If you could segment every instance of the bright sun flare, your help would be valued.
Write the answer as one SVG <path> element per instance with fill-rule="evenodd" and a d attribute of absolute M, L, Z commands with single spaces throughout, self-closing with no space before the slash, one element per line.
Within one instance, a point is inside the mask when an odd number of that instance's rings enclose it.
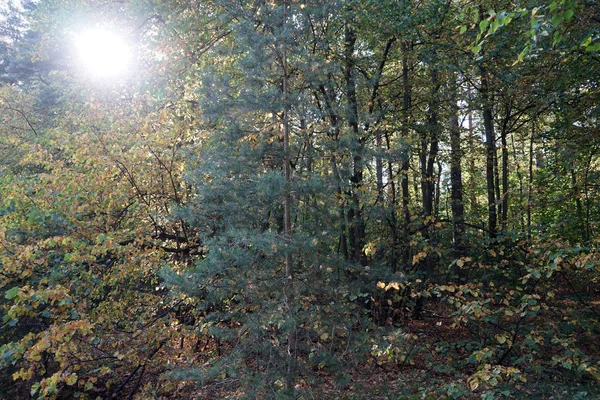
<path fill-rule="evenodd" d="M 108 31 L 102 30 L 88 30 L 77 35 L 76 40 L 76 44 L 81 61 L 88 72 L 98 77 L 114 77 L 126 72 L 129 66 L 131 56 L 129 47 L 122 38 Z"/>

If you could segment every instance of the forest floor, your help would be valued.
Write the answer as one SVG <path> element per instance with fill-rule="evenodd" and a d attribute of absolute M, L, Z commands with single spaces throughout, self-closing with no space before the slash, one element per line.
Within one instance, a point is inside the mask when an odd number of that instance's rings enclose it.
<path fill-rule="evenodd" d="M 410 348 L 403 358 L 387 361 L 377 357 L 345 364 L 347 369 L 343 379 L 333 370 L 318 370 L 315 377 L 311 377 L 311 384 L 299 376 L 297 387 L 302 392 L 297 399 L 346 399 L 350 400 L 369 399 L 545 399 L 551 400 L 574 399 L 600 399 L 600 382 L 559 367 L 554 371 L 544 371 L 537 374 L 528 374 L 526 381 L 504 380 L 493 387 L 481 388 L 473 391 L 469 389 L 469 377 L 477 371 L 475 366 L 466 362 L 470 354 L 462 345 L 479 338 L 464 327 L 453 324 L 444 306 L 439 304 L 428 311 L 424 318 L 418 320 L 406 319 L 394 325 L 412 339 Z M 218 390 L 214 387 L 208 387 L 198 392 L 190 393 L 194 399 L 220 399 L 248 398 L 245 394 L 235 390 Z M 458 369 L 450 365 L 450 361 L 462 359 L 464 368 Z M 600 294 L 588 304 L 600 310 Z M 599 342 L 588 344 L 588 351 L 598 351 Z M 271 398 L 266 393 L 264 398 Z"/>

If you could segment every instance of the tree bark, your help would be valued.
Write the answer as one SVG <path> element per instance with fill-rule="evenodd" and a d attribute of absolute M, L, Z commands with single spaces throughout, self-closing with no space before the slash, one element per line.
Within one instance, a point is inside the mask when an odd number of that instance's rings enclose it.
<path fill-rule="evenodd" d="M 364 145 L 363 140 L 360 136 L 358 122 L 358 106 L 357 102 L 354 59 L 353 55 L 356 42 L 356 35 L 353 29 L 346 23 L 345 30 L 345 45 L 344 49 L 345 61 L 344 76 L 347 94 L 347 118 L 351 136 L 352 134 L 353 171 L 351 179 L 351 203 L 348 211 L 349 233 L 349 237 L 352 260 L 358 262 L 365 263 L 366 259 L 364 255 L 363 250 L 365 243 L 366 231 L 365 222 L 363 217 L 360 196 L 360 192 L 363 181 L 363 149 Z"/>
<path fill-rule="evenodd" d="M 495 134 L 494 130 L 492 110 L 489 97 L 489 80 L 487 72 L 484 66 L 480 66 L 480 74 L 481 82 L 480 93 L 483 111 L 483 118 L 486 142 L 486 175 L 487 187 L 488 209 L 488 227 L 489 237 L 493 239 L 497 234 L 496 188 L 495 181 L 495 170 L 494 166 L 496 157 Z"/>
<path fill-rule="evenodd" d="M 433 215 L 433 208 L 435 185 L 435 178 L 434 169 L 439 149 L 439 135 L 440 127 L 438 123 L 439 95 L 439 87 L 438 72 L 435 68 L 431 70 L 432 89 L 430 101 L 429 129 L 422 139 L 421 169 L 422 175 L 421 188 L 422 192 L 423 210 L 424 219 L 426 220 Z"/>
<path fill-rule="evenodd" d="M 398 261 L 397 257 L 398 237 L 397 217 L 396 215 L 397 197 L 395 180 L 392 162 L 388 160 L 387 167 L 388 180 L 389 184 L 388 195 L 388 201 L 390 205 L 390 210 L 388 222 L 392 237 L 392 245 L 390 255 L 390 268 L 394 274 L 397 270 L 397 265 Z M 387 150 L 391 149 L 391 145 L 389 136 L 385 135 L 386 140 Z"/>
<path fill-rule="evenodd" d="M 422 133 L 421 144 L 421 153 L 420 157 L 421 165 L 421 186 L 423 210 L 423 223 L 426 225 L 422 231 L 425 242 L 433 247 L 432 241 L 432 223 L 434 204 L 435 182 L 434 168 L 439 149 L 439 133 L 441 129 L 438 122 L 439 100 L 439 89 L 440 87 L 437 68 L 433 67 L 431 70 L 431 90 L 429 102 L 429 108 L 430 112 L 428 120 L 428 129 Z M 419 267 L 425 272 L 425 279 L 431 280 L 434 274 L 434 255 L 430 252 L 426 252 L 427 254 Z M 424 298 L 419 295 L 413 313 L 413 318 L 420 318 L 424 304 Z"/>
<path fill-rule="evenodd" d="M 534 151 L 535 129 L 535 122 L 532 120 L 531 134 L 529 146 L 529 154 L 528 177 L 527 200 L 527 235 L 528 239 L 531 239 L 532 213 L 532 200 L 533 178 Z"/>
<path fill-rule="evenodd" d="M 410 185 L 408 173 L 410 169 L 410 154 L 407 154 L 402 164 L 399 176 L 402 195 L 403 232 L 402 264 L 406 267 L 410 264 L 409 227 L 411 222 L 410 201 Z M 401 133 L 404 139 L 408 138 L 409 131 L 408 127 L 409 123 L 409 113 L 411 105 L 412 96 L 409 75 L 408 54 L 413 45 L 406 40 L 402 45 L 403 56 L 402 61 L 403 102 L 402 111 L 402 122 Z"/>
<path fill-rule="evenodd" d="M 453 254 L 456 259 L 463 257 L 465 254 L 465 250 L 463 242 L 463 237 L 465 230 L 465 225 L 463 195 L 462 170 L 461 162 L 463 154 L 461 147 L 461 135 L 459 121 L 459 110 L 456 95 L 456 85 L 452 82 L 451 97 L 451 112 L 449 124 L 450 126 L 450 144 L 451 148 L 450 159 L 451 200 L 452 221 L 453 227 Z M 458 273 L 462 281 L 462 274 L 459 269 Z"/>
<path fill-rule="evenodd" d="M 283 102 L 283 145 L 284 179 L 286 185 L 284 199 L 284 238 L 287 246 L 285 256 L 285 262 L 284 293 L 286 306 L 288 310 L 288 316 L 290 320 L 288 330 L 286 388 L 291 391 L 294 387 L 296 371 L 296 324 L 294 312 L 294 269 L 291 246 L 292 233 L 291 210 L 292 199 L 290 186 L 291 180 L 291 161 L 289 145 L 289 110 L 288 97 L 289 93 L 288 80 L 288 72 L 287 47 L 285 43 L 285 39 L 283 39 L 282 60 L 282 80 Z M 283 28 L 285 28 L 287 17 L 287 4 L 284 0 Z"/>

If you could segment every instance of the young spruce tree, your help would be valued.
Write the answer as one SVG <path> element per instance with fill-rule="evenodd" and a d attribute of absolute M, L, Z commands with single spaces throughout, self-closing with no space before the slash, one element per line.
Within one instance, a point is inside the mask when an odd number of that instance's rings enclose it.
<path fill-rule="evenodd" d="M 167 270 L 164 274 L 168 282 L 185 293 L 200 299 L 200 307 L 206 315 L 200 327 L 222 343 L 225 351 L 206 368 L 178 371 L 174 376 L 185 379 L 196 379 L 205 384 L 224 381 L 241 382 L 247 395 L 274 391 L 286 395 L 298 391 L 299 376 L 310 385 L 310 370 L 324 368 L 337 373 L 341 371 L 341 349 L 348 348 L 352 328 L 361 318 L 353 302 L 342 302 L 350 295 L 343 283 L 343 258 L 336 254 L 338 223 L 338 179 L 313 166 L 319 160 L 319 143 L 324 143 L 313 121 L 321 121 L 320 110 L 311 103 L 312 93 L 308 80 L 318 73 L 314 65 L 327 65 L 323 60 L 311 59 L 307 38 L 313 25 L 335 20 L 339 3 L 308 5 L 282 1 L 274 3 L 216 1 L 213 12 L 231 32 L 205 55 L 206 62 L 193 73 L 201 77 L 196 93 L 202 118 L 207 129 L 206 139 L 189 156 L 188 183 L 196 192 L 195 200 L 179 214 L 201 232 L 205 255 L 188 271 Z"/>

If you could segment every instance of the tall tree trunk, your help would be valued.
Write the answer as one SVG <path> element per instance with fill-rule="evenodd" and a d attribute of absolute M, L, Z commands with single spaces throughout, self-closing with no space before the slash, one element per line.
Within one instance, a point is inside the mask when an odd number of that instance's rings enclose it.
<path fill-rule="evenodd" d="M 584 242 L 588 240 L 586 232 L 587 232 L 586 225 L 583 208 L 583 204 L 581 198 L 581 192 L 579 187 L 579 183 L 577 181 L 575 169 L 571 169 L 571 180 L 573 195 L 575 199 L 576 208 L 577 214 L 577 218 L 580 225 L 581 235 Z"/>
<path fill-rule="evenodd" d="M 525 221 L 525 215 L 521 212 L 523 204 L 522 201 L 526 199 L 525 195 L 523 179 L 523 175 L 520 164 L 519 159 L 519 155 L 523 160 L 525 155 L 523 145 L 524 147 L 524 142 L 518 151 L 515 142 L 515 138 L 512 134 L 511 141 L 513 152 L 513 161 L 515 166 L 515 170 L 519 184 L 518 191 L 518 196 L 519 220 L 519 224 L 521 232 L 524 236 L 526 230 Z"/>
<path fill-rule="evenodd" d="M 363 140 L 360 136 L 358 122 L 358 108 L 356 90 L 354 59 L 353 55 L 356 41 L 356 35 L 353 29 L 347 24 L 345 27 L 345 46 L 344 50 L 345 60 L 344 76 L 346 85 L 347 97 L 347 117 L 348 123 L 352 137 L 353 169 L 351 180 L 351 202 L 348 213 L 350 247 L 352 260 L 363 263 L 367 262 L 363 252 L 365 243 L 366 231 L 365 222 L 362 214 L 362 210 L 360 198 L 360 190 L 363 180 Z"/>
<path fill-rule="evenodd" d="M 470 152 L 469 165 L 469 180 L 468 184 L 469 192 L 468 191 L 469 196 L 470 214 L 475 215 L 479 215 L 479 206 L 476 188 L 477 187 L 476 178 L 478 176 L 475 163 L 475 156 Z M 472 148 L 476 145 L 475 136 L 475 130 L 473 118 L 473 110 L 471 106 L 467 116 L 468 131 L 467 144 L 468 148 Z M 469 104 L 472 104 L 472 94 L 469 88 L 468 93 Z"/>
<path fill-rule="evenodd" d="M 535 122 L 532 118 L 532 123 L 530 140 L 529 147 L 529 154 L 528 177 L 527 202 L 527 235 L 528 239 L 531 239 L 532 213 L 532 201 L 533 179 L 534 150 L 535 130 Z"/>
<path fill-rule="evenodd" d="M 501 193 L 500 182 L 501 184 L 500 175 L 500 169 L 498 159 L 498 150 L 496 145 L 496 149 L 494 151 L 494 176 L 495 198 L 496 212 L 497 218 L 501 219 L 502 213 L 502 206 Z M 498 230 L 498 225 L 497 228 Z"/>
<path fill-rule="evenodd" d="M 439 149 L 439 137 L 440 127 L 438 121 L 439 97 L 439 85 L 438 70 L 434 67 L 431 71 L 431 90 L 429 102 L 429 108 L 430 112 L 428 120 L 428 129 L 422 134 L 420 159 L 421 163 L 421 186 L 423 210 L 423 221 L 425 226 L 422 231 L 425 242 L 432 246 L 432 224 L 434 200 L 435 182 L 434 168 Z M 434 271 L 434 254 L 428 251 L 421 266 L 425 273 L 425 277 L 428 281 L 433 277 Z M 413 317 L 420 318 L 424 304 L 424 297 L 418 297 L 413 313 Z"/>
<path fill-rule="evenodd" d="M 391 37 L 387 42 L 377 70 L 372 79 L 373 85 L 368 105 L 368 111 L 369 117 L 373 117 L 375 106 L 377 102 L 378 92 L 384 68 L 393 43 L 396 41 L 395 37 Z M 383 142 L 382 134 L 381 130 L 377 129 L 376 134 L 376 172 L 377 200 L 381 207 L 384 199 L 383 190 L 383 162 L 381 154 Z M 364 131 L 369 132 L 370 122 L 366 121 Z"/>
<path fill-rule="evenodd" d="M 388 224 L 389 224 L 392 238 L 392 246 L 390 256 L 390 266 L 393 273 L 397 272 L 397 262 L 398 232 L 396 212 L 397 199 L 395 179 L 392 162 L 388 160 L 387 166 L 388 184 L 389 184 L 388 191 L 388 199 L 390 211 L 389 215 Z M 386 134 L 386 140 L 387 150 L 391 149 L 390 137 Z"/>
<path fill-rule="evenodd" d="M 294 268 L 291 247 L 292 232 L 291 213 L 291 205 L 292 201 L 290 184 L 291 182 L 291 158 L 289 146 L 289 108 L 288 99 L 289 95 L 288 76 L 287 46 L 285 44 L 285 39 L 283 39 L 282 54 L 282 70 L 283 110 L 283 146 L 284 178 L 286 185 L 284 199 L 284 237 L 288 247 L 285 254 L 285 272 L 284 289 L 285 303 L 288 308 L 289 320 L 289 327 L 287 349 L 287 363 L 286 388 L 291 391 L 294 387 L 296 369 L 296 325 L 294 311 Z M 283 27 L 285 28 L 287 16 L 287 4 L 284 0 Z"/>
<path fill-rule="evenodd" d="M 583 186 L 583 190 L 586 207 L 584 228 L 583 235 L 583 241 L 587 243 L 593 235 L 593 231 L 591 223 L 590 224 L 591 202 L 589 196 L 589 175 L 592 168 L 594 157 L 599 147 L 594 147 L 590 151 L 585 168 L 584 182 Z"/>
<path fill-rule="evenodd" d="M 488 230 L 490 238 L 495 238 L 497 233 L 496 189 L 495 178 L 495 168 L 494 168 L 496 156 L 495 134 L 494 130 L 492 110 L 489 95 L 489 79 L 485 67 L 480 66 L 480 77 L 481 81 L 480 94 L 482 102 L 484 127 L 486 142 L 486 175 L 487 187 L 488 209 Z"/>
<path fill-rule="evenodd" d="M 381 154 L 383 148 L 382 135 L 381 131 L 377 129 L 376 136 L 376 175 L 377 197 L 377 202 L 380 208 L 383 206 L 384 195 L 383 174 L 383 162 Z"/>
<path fill-rule="evenodd" d="M 439 95 L 439 87 L 438 72 L 436 68 L 431 71 L 432 86 L 432 90 L 430 102 L 430 112 L 428 124 L 429 141 L 425 137 L 422 143 L 423 153 L 421 158 L 422 180 L 422 184 L 423 212 L 425 219 L 433 215 L 433 207 L 435 184 L 435 178 L 434 169 L 439 148 L 439 134 L 440 128 L 438 123 Z"/>
<path fill-rule="evenodd" d="M 508 165 L 508 158 L 509 156 L 507 144 L 507 132 L 503 129 L 501 136 L 501 144 L 502 148 L 501 152 L 502 156 L 502 189 L 501 198 L 502 202 L 501 217 L 501 227 L 502 231 L 506 231 L 508 222 L 509 193 L 509 182 L 508 178 L 509 174 Z"/>
<path fill-rule="evenodd" d="M 337 158 L 334 151 L 331 158 L 332 169 L 336 182 L 339 205 L 340 230 L 338 246 L 338 253 L 342 253 L 345 260 L 350 260 L 348 246 L 346 214 L 346 201 L 343 195 L 341 177 L 338 167 Z M 333 108 L 333 103 L 335 96 L 331 87 L 332 86 L 329 82 L 327 86 L 321 85 L 315 95 L 318 103 L 320 103 L 318 93 L 322 95 L 325 105 L 325 109 L 331 128 L 330 138 L 337 143 L 340 132 L 339 122 L 340 118 Z"/>
<path fill-rule="evenodd" d="M 456 95 L 456 85 L 452 83 L 451 99 L 450 100 L 451 112 L 449 124 L 450 126 L 450 144 L 451 148 L 450 159 L 451 200 L 453 235 L 453 256 L 457 259 L 465 256 L 465 248 L 463 242 L 463 237 L 465 230 L 465 222 L 464 213 L 463 194 L 462 171 L 461 162 L 463 154 L 461 147 L 461 140 L 459 120 L 459 110 Z M 463 280 L 463 275 L 460 269 L 458 273 L 460 279 Z"/>
<path fill-rule="evenodd" d="M 438 159 L 436 162 L 437 168 L 437 172 L 435 176 L 435 187 L 434 206 L 434 210 L 433 215 L 436 220 L 439 219 L 440 202 L 441 192 L 441 179 L 443 168 L 442 162 Z"/>
<path fill-rule="evenodd" d="M 400 184 L 402 192 L 403 235 L 402 262 L 404 267 L 410 266 L 410 248 L 409 227 L 411 222 L 410 201 L 410 185 L 408 173 L 410 169 L 410 154 L 406 154 L 401 166 L 400 177 Z M 409 41 L 402 42 L 402 50 L 403 54 L 402 63 L 403 99 L 402 114 L 402 124 L 401 131 L 403 138 L 407 139 L 409 132 L 408 126 L 409 124 L 409 113 L 411 105 L 412 95 L 409 74 L 408 56 L 412 45 Z"/>

